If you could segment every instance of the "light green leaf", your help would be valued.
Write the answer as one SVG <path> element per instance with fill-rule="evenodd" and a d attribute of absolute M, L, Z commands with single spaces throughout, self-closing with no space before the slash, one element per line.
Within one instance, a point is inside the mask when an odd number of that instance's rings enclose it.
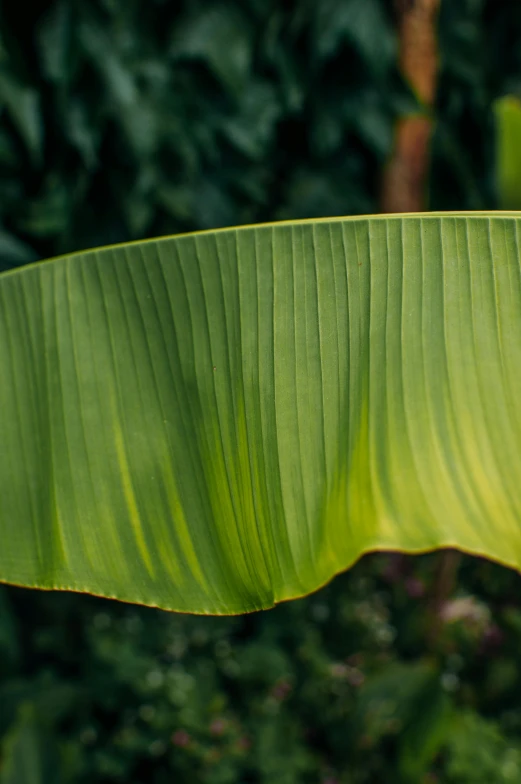
<path fill-rule="evenodd" d="M 264 608 L 315 589 L 371 549 L 395 549 L 418 552 L 444 546 L 456 547 L 521 568 L 521 405 L 521 332 L 520 215 L 478 213 L 341 219 L 268 225 L 194 234 L 79 253 L 0 275 L 0 579 L 22 585 L 79 590 L 182 611 L 232 613 Z"/>
<path fill-rule="evenodd" d="M 25 703 L 20 707 L 18 720 L 4 739 L 2 744 L 0 762 L 0 784 L 45 784 L 50 781 L 46 774 L 47 765 L 44 761 L 45 752 L 38 726 L 35 719 L 35 711 L 31 703 Z"/>
<path fill-rule="evenodd" d="M 495 102 L 494 109 L 496 124 L 496 176 L 499 202 L 501 209 L 521 210 L 521 101 L 516 96 L 503 96 Z"/>

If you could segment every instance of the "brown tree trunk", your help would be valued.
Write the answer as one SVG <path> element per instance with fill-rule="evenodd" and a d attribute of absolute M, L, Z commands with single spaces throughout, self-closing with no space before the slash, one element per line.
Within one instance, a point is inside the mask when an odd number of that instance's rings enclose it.
<path fill-rule="evenodd" d="M 436 35 L 436 25 L 440 0 L 395 0 L 398 19 L 399 51 L 399 61 L 402 72 L 425 107 L 425 114 L 402 118 L 398 121 L 393 154 L 385 170 L 382 185 L 381 208 L 384 213 L 403 212 L 416 212 L 425 210 L 432 127 L 432 119 L 428 111 L 433 108 L 436 94 L 438 62 Z"/>
<path fill-rule="evenodd" d="M 441 653 L 441 647 L 443 624 L 442 614 L 445 605 L 453 593 L 457 585 L 458 573 L 462 557 L 459 551 L 447 549 L 438 553 L 435 576 L 425 615 L 426 627 L 426 638 L 429 649 L 433 652 Z"/>
<path fill-rule="evenodd" d="M 393 154 L 384 172 L 381 197 L 381 208 L 383 213 L 416 212 L 425 211 L 430 158 L 430 144 L 433 124 L 432 115 L 436 96 L 438 64 L 437 37 L 437 17 L 441 0 L 395 0 L 398 23 L 399 49 L 399 62 L 401 70 L 425 108 L 424 114 L 401 118 L 397 125 Z M 437 650 L 442 627 L 441 610 L 456 586 L 461 555 L 458 551 L 444 550 L 438 556 L 435 579 L 431 595 L 427 600 L 426 617 L 428 645 L 433 652 Z"/>

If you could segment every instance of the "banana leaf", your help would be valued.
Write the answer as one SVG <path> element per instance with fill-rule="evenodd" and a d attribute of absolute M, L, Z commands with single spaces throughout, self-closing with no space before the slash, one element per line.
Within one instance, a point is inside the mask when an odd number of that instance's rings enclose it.
<path fill-rule="evenodd" d="M 450 546 L 519 568 L 521 563 L 521 215 L 514 213 L 465 213 L 326 219 L 219 230 L 102 248 L 27 266 L 0 275 L 0 581 L 27 586 L 81 591 L 183 612 L 229 614 L 261 609 L 315 590 L 367 552 L 382 549 L 415 553 Z"/>

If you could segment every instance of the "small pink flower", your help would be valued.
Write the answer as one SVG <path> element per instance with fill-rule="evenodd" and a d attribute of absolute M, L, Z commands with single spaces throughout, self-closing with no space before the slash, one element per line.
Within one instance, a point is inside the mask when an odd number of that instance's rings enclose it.
<path fill-rule="evenodd" d="M 172 744 L 180 748 L 185 748 L 190 745 L 191 739 L 190 735 L 183 729 L 178 729 L 180 730 L 175 731 L 171 737 Z"/>
<path fill-rule="evenodd" d="M 216 718 L 211 722 L 210 727 L 210 733 L 214 736 L 218 736 L 216 737 L 222 736 L 225 732 L 227 728 L 228 724 L 226 720 L 222 718 Z"/>
<path fill-rule="evenodd" d="M 330 673 L 333 678 L 344 679 L 348 677 L 350 668 L 346 664 L 340 663 L 334 663 L 330 665 Z"/>
<path fill-rule="evenodd" d="M 481 602 L 473 596 L 465 596 L 446 601 L 440 611 L 441 618 L 446 623 L 452 623 L 460 621 L 483 632 L 490 623 L 490 609 L 485 604 Z"/>
<path fill-rule="evenodd" d="M 362 685 L 365 681 L 365 677 L 363 673 L 358 669 L 353 667 L 348 671 L 347 679 L 351 686 L 358 687 Z"/>

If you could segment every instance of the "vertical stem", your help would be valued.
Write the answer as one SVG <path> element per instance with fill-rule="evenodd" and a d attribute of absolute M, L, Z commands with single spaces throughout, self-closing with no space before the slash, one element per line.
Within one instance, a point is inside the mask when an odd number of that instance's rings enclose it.
<path fill-rule="evenodd" d="M 440 0 L 395 0 L 398 20 L 399 62 L 402 72 L 427 110 L 425 114 L 401 118 L 397 125 L 394 151 L 384 173 L 382 188 L 381 208 L 384 213 L 425 211 L 432 128 L 432 120 L 428 111 L 433 108 L 436 94 L 438 63 L 436 32 L 436 23 Z"/>
<path fill-rule="evenodd" d="M 444 604 L 450 597 L 456 587 L 459 567 L 462 558 L 461 553 L 455 550 L 445 549 L 437 555 L 436 572 L 426 618 L 428 625 L 426 637 L 430 649 L 435 652 L 439 647 L 439 641 L 442 630 L 442 612 Z"/>

